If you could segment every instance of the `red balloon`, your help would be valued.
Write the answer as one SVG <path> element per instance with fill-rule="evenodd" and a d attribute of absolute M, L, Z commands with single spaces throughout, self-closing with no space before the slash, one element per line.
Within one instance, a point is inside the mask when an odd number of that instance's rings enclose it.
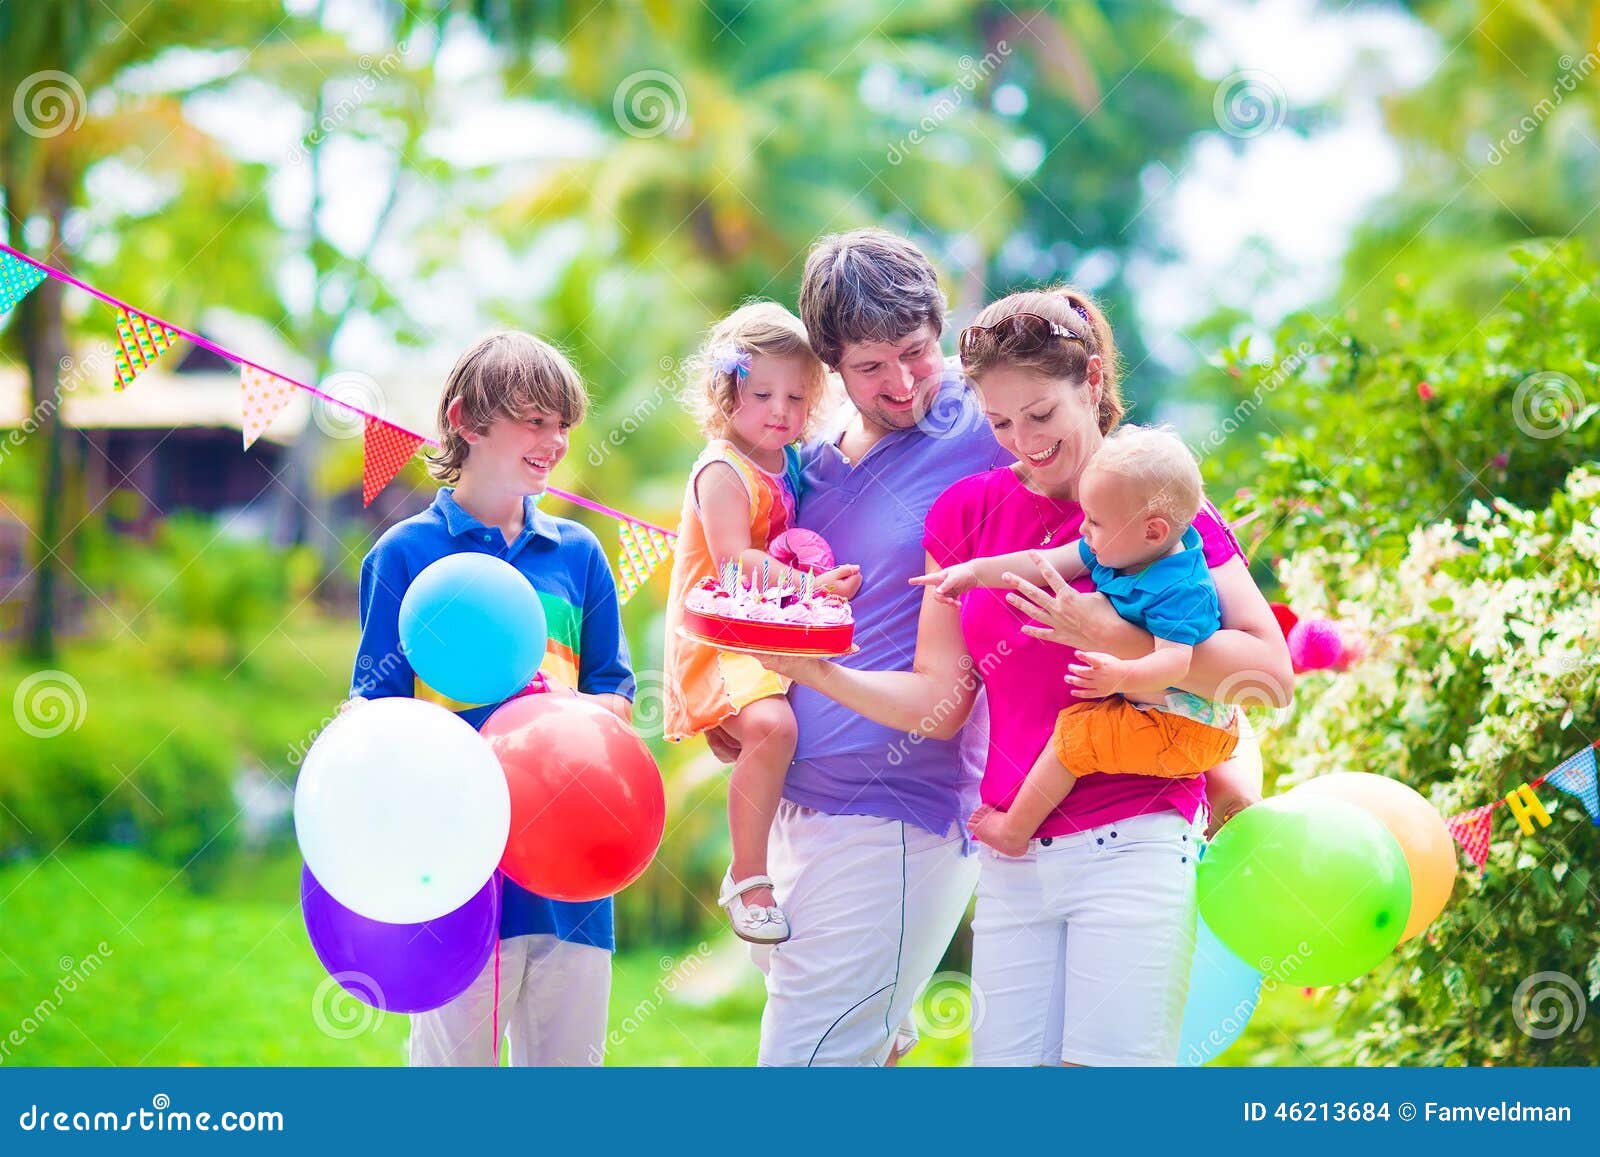
<path fill-rule="evenodd" d="M 1293 628 L 1299 621 L 1298 617 L 1288 605 L 1281 603 L 1271 603 L 1270 608 L 1280 628 L 1286 639 Z"/>
<path fill-rule="evenodd" d="M 662 780 L 654 759 L 636 733 L 608 710 L 574 695 L 552 693 L 526 696 L 504 704 L 480 728 L 504 769 L 511 796 L 511 831 L 501 868 L 514 882 L 542 896 L 565 901 L 591 901 L 615 894 L 639 877 L 652 860 L 663 837 L 666 807 Z"/>

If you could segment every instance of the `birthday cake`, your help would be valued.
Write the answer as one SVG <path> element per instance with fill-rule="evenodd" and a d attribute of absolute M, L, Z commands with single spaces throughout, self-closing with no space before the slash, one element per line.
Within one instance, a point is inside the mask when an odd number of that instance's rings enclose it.
<path fill-rule="evenodd" d="M 785 584 L 763 585 L 753 572 L 748 580 L 735 574 L 706 578 L 690 590 L 684 604 L 683 627 L 690 635 L 709 645 L 763 651 L 822 656 L 843 655 L 852 649 L 853 619 L 849 602 L 840 596 L 815 590 L 808 575 L 802 585 Z"/>

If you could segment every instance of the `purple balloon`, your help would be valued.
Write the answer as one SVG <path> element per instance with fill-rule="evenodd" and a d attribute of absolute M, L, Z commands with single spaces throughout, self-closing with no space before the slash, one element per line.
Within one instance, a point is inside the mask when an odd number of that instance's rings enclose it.
<path fill-rule="evenodd" d="M 435 1009 L 458 997 L 483 970 L 499 937 L 501 879 L 498 872 L 462 907 L 430 921 L 413 924 L 393 924 L 370 919 L 342 905 L 315 880 L 308 866 L 302 872 L 301 896 L 303 913 L 311 944 L 323 966 L 353 996 L 383 1011 L 411 1014 Z"/>

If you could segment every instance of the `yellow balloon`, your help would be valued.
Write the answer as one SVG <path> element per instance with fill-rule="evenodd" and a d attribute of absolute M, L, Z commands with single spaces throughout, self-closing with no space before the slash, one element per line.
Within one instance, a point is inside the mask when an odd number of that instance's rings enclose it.
<path fill-rule="evenodd" d="M 1418 934 L 1442 911 L 1452 891 L 1457 868 L 1457 850 L 1442 818 L 1435 807 L 1414 789 L 1394 779 L 1370 773 L 1340 772 L 1317 777 L 1292 789 L 1329 795 L 1359 806 L 1383 823 L 1401 846 L 1410 869 L 1413 886 L 1412 908 L 1400 941 L 1408 940 Z"/>

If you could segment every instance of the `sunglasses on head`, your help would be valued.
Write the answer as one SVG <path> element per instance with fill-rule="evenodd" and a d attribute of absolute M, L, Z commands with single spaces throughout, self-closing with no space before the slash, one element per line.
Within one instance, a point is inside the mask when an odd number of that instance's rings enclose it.
<path fill-rule="evenodd" d="M 1023 355 L 1035 353 L 1056 339 L 1083 343 L 1084 339 L 1066 327 L 1038 314 L 1024 312 L 1012 315 L 991 326 L 968 325 L 961 333 L 958 340 L 958 349 L 961 356 L 966 357 L 992 345 L 1003 347 L 1009 353 Z"/>

